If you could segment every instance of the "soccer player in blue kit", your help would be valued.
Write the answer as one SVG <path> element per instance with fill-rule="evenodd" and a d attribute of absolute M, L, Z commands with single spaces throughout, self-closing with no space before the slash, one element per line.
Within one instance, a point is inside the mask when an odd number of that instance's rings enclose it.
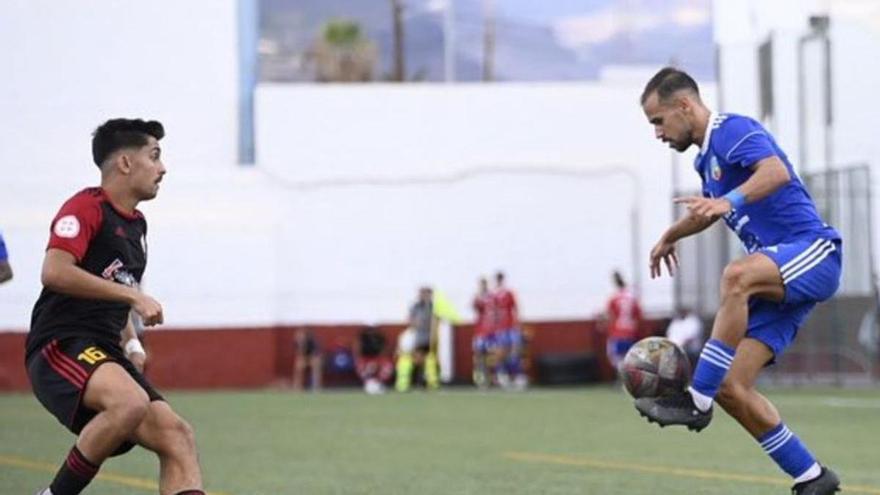
<path fill-rule="evenodd" d="M 635 405 L 641 415 L 662 426 L 683 425 L 698 432 L 710 424 L 715 401 L 747 430 L 779 467 L 794 479 L 794 494 L 828 494 L 838 491 L 840 483 L 835 473 L 820 463 L 785 423 L 772 403 L 755 389 L 756 376 L 790 345 L 811 308 L 832 296 L 839 285 L 841 266 L 841 238 L 833 228 L 824 223 L 784 152 L 761 124 L 751 118 L 733 114 L 714 114 L 702 103 L 696 82 L 685 72 L 669 67 L 660 70 L 647 84 L 641 97 L 642 109 L 655 131 L 655 136 L 680 153 L 695 145 L 701 148 L 693 164 L 702 181 L 702 197 L 687 197 L 675 199 L 688 208 L 688 214 L 667 229 L 649 254 L 652 279 L 661 275 L 661 262 L 672 276 L 678 263 L 675 241 L 700 232 L 721 218 L 740 239 L 747 254 L 726 266 L 720 284 L 720 304 L 710 336 L 695 367 L 691 386 L 679 395 L 637 399 Z"/>

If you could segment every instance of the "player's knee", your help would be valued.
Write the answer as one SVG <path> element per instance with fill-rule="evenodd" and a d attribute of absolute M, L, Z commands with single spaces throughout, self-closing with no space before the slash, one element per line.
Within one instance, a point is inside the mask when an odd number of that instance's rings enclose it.
<path fill-rule="evenodd" d="M 196 450 L 196 443 L 194 430 L 186 421 L 179 417 L 175 417 L 163 423 L 158 448 L 159 453 L 165 455 L 175 457 L 187 457 L 195 454 Z"/>
<path fill-rule="evenodd" d="M 139 394 L 133 393 L 120 396 L 118 401 L 110 406 L 107 411 L 119 428 L 126 431 L 134 431 L 141 423 L 147 415 L 149 407 L 149 398 L 145 394 Z"/>
<path fill-rule="evenodd" d="M 174 425 L 174 433 L 177 439 L 177 443 L 184 454 L 193 454 L 196 450 L 196 442 L 194 430 L 190 424 L 181 418 L 178 418 Z"/>
<path fill-rule="evenodd" d="M 726 266 L 722 274 L 721 281 L 721 298 L 729 298 L 746 297 L 748 288 L 747 274 L 747 270 L 742 264 L 734 262 Z"/>

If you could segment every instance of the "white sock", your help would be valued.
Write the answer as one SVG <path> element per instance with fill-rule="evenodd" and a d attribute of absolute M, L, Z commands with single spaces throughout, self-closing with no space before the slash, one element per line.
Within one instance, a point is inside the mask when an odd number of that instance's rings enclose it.
<path fill-rule="evenodd" d="M 802 474 L 794 479 L 795 483 L 799 483 L 811 480 L 817 478 L 821 473 L 821 467 L 818 462 L 814 462 L 812 466 L 809 468 Z"/>
<path fill-rule="evenodd" d="M 690 393 L 696 406 L 699 410 L 703 412 L 707 412 L 712 406 L 713 402 L 713 398 L 707 396 L 694 389 L 693 387 L 689 387 L 688 390 Z"/>

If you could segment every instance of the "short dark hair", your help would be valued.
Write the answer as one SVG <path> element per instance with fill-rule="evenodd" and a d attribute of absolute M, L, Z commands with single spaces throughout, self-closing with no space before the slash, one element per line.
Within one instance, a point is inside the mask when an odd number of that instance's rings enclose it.
<path fill-rule="evenodd" d="M 157 140 L 161 140 L 165 134 L 163 125 L 157 121 L 145 121 L 141 119 L 129 119 L 119 118 L 109 120 L 98 127 L 92 134 L 92 153 L 95 164 L 100 168 L 104 162 L 111 154 L 120 149 L 132 147 L 140 147 L 146 145 L 148 141 L 148 136 L 152 136 Z"/>
<path fill-rule="evenodd" d="M 664 101 L 677 92 L 681 90 L 689 90 L 699 95 L 699 89 L 697 84 L 693 78 L 684 71 L 671 67 L 664 67 L 653 76 L 646 85 L 641 97 L 641 104 L 643 105 L 653 92 L 657 92 L 660 101 Z"/>

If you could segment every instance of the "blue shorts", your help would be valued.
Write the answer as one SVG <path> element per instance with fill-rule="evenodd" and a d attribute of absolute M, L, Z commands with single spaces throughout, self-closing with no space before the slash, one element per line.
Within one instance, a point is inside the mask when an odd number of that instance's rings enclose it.
<path fill-rule="evenodd" d="M 606 345 L 606 351 L 609 362 L 616 368 L 618 364 L 624 357 L 629 350 L 634 344 L 636 340 L 628 339 L 619 339 L 608 337 Z"/>
<path fill-rule="evenodd" d="M 801 325 L 809 313 L 817 303 L 829 299 L 836 291 L 840 282 L 842 254 L 840 239 L 829 240 L 820 238 L 796 241 L 763 248 L 756 251 L 771 258 L 779 268 L 783 281 L 785 292 L 783 301 L 779 303 L 759 298 L 752 298 L 749 302 L 749 317 L 746 337 L 753 338 L 767 345 L 778 358 L 794 339 Z"/>
<path fill-rule="evenodd" d="M 523 347 L 524 341 L 522 333 L 519 328 L 514 327 L 498 331 L 498 344 L 507 349 L 517 352 Z"/>
<path fill-rule="evenodd" d="M 488 354 L 499 346 L 498 337 L 498 333 L 492 333 L 487 335 L 474 337 L 472 343 L 473 352 L 480 354 Z"/>

